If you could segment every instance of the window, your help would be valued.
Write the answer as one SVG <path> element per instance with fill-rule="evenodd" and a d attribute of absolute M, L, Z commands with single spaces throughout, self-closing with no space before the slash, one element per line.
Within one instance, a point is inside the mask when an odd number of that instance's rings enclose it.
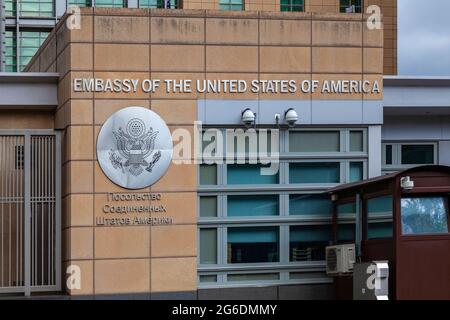
<path fill-rule="evenodd" d="M 24 17 L 52 17 L 55 15 L 53 14 L 54 8 L 54 4 L 53 0 L 21 0 L 19 3 L 20 15 Z"/>
<path fill-rule="evenodd" d="M 363 152 L 364 150 L 364 135 L 363 131 L 350 131 L 350 152 Z"/>
<path fill-rule="evenodd" d="M 290 226 L 290 261 L 316 261 L 325 260 L 325 247 L 331 244 L 331 226 L 327 225 L 328 226 Z"/>
<path fill-rule="evenodd" d="M 350 162 L 349 168 L 350 170 L 349 182 L 353 182 L 360 181 L 364 179 L 364 163 L 362 162 Z"/>
<path fill-rule="evenodd" d="M 402 164 L 434 164 L 434 145 L 401 145 L 401 158 Z"/>
<path fill-rule="evenodd" d="M 25 155 L 24 154 L 24 146 L 22 145 L 17 145 L 19 146 L 15 146 L 15 169 L 18 170 L 23 170 L 24 168 Z"/>
<path fill-rule="evenodd" d="M 354 6 L 354 12 L 357 13 L 361 13 L 361 0 L 340 0 L 340 12 L 342 13 L 346 13 L 348 8 Z"/>
<path fill-rule="evenodd" d="M 200 197 L 200 217 L 217 217 L 217 197 L 215 196 L 204 196 Z"/>
<path fill-rule="evenodd" d="M 15 32 L 10 30 L 6 30 L 5 35 L 5 52 L 6 50 L 5 59 L 5 71 L 8 72 L 13 72 L 17 71 L 17 61 L 16 40 L 16 34 Z"/>
<path fill-rule="evenodd" d="M 217 263 L 217 229 L 211 228 L 206 229 L 200 229 L 200 264 L 213 264 Z"/>
<path fill-rule="evenodd" d="M 227 216 L 270 216 L 279 215 L 279 205 L 278 196 L 272 195 L 235 195 L 227 197 Z"/>
<path fill-rule="evenodd" d="M 289 177 L 290 183 L 300 183 L 304 184 L 313 183 L 340 183 L 340 162 L 305 162 L 303 163 L 289 163 Z"/>
<path fill-rule="evenodd" d="M 139 8 L 159 8 L 174 9 L 181 8 L 179 0 L 139 0 Z"/>
<path fill-rule="evenodd" d="M 289 152 L 340 152 L 340 131 L 293 131 L 289 133 Z"/>
<path fill-rule="evenodd" d="M 31 59 L 48 36 L 49 32 L 45 31 L 20 31 L 19 43 L 20 49 L 19 59 L 20 61 L 20 70 L 23 70 L 27 65 Z"/>
<path fill-rule="evenodd" d="M 278 132 L 267 129 L 267 141 L 271 141 L 272 150 L 279 151 L 279 162 L 271 166 L 251 162 L 247 159 L 241 164 L 232 161 L 233 155 L 223 151 L 237 151 L 236 141 L 240 141 L 240 150 L 250 154 L 258 149 L 260 142 L 265 143 L 261 129 L 253 132 L 241 130 L 244 136 L 234 128 L 216 128 L 204 126 L 205 140 L 215 140 L 219 150 L 212 158 L 221 162 L 211 165 L 199 164 L 198 210 L 199 252 L 198 267 L 199 287 L 213 287 L 234 286 L 243 282 L 300 283 L 313 283 L 319 281 L 329 281 L 322 263 L 325 258 L 325 246 L 329 245 L 332 237 L 331 226 L 333 206 L 330 195 L 324 192 L 332 185 L 362 179 L 367 176 L 368 158 L 367 148 L 368 130 L 360 127 L 344 128 L 306 128 L 292 129 Z M 339 217 L 338 236 L 340 243 L 355 243 L 355 203 L 343 203 L 338 207 Z M 321 261 L 313 272 L 307 268 L 308 262 Z M 387 218 L 377 216 L 376 222 L 379 227 Z M 198 144 L 209 147 L 211 141 Z M 274 145 L 277 141 L 279 150 L 275 150 Z M 269 171 L 274 168 L 280 169 L 275 171 Z"/>
<path fill-rule="evenodd" d="M 82 7 L 91 7 L 92 5 L 92 1 L 90 0 L 69 0 L 69 5 L 74 5 Z"/>
<path fill-rule="evenodd" d="M 445 197 L 409 197 L 401 199 L 401 211 L 402 233 L 403 235 L 426 234 L 433 234 L 448 233 L 448 199 Z"/>
<path fill-rule="evenodd" d="M 295 194 L 289 196 L 289 215 L 322 215 L 331 216 L 332 210 L 332 202 L 329 195 L 311 194 L 313 195 L 303 194 Z"/>
<path fill-rule="evenodd" d="M 17 4 L 16 0 L 5 0 L 4 5 L 5 3 L 5 16 L 8 17 L 16 16 L 16 4 Z"/>
<path fill-rule="evenodd" d="M 383 143 L 383 171 L 392 171 L 399 170 L 413 166 L 432 164 L 437 164 L 437 143 L 432 142 L 422 143 L 416 143 L 392 142 L 392 143 Z"/>
<path fill-rule="evenodd" d="M 284 12 L 287 11 L 304 11 L 304 0 L 281 0 L 280 3 L 280 11 Z"/>
<path fill-rule="evenodd" d="M 267 175 L 263 175 L 261 172 L 262 165 L 258 164 L 232 164 L 227 166 L 227 181 L 229 185 L 238 184 L 274 184 L 278 183 L 278 174 Z"/>
<path fill-rule="evenodd" d="M 124 7 L 124 0 L 95 0 L 95 6 L 98 7 L 117 7 L 121 8 Z"/>
<path fill-rule="evenodd" d="M 243 0 L 220 0 L 219 4 L 220 10 L 244 10 L 244 5 Z"/>
<path fill-rule="evenodd" d="M 393 217 L 392 204 L 392 196 L 388 195 L 388 196 L 373 198 L 367 200 L 367 240 L 374 239 L 392 238 L 393 234 L 393 225 L 392 221 Z"/>
<path fill-rule="evenodd" d="M 215 165 L 202 165 L 204 164 L 200 165 L 200 185 L 216 185 L 217 183 L 217 166 Z"/>
<path fill-rule="evenodd" d="M 279 227 L 233 227 L 228 229 L 228 263 L 251 263 L 274 262 L 279 262 Z"/>

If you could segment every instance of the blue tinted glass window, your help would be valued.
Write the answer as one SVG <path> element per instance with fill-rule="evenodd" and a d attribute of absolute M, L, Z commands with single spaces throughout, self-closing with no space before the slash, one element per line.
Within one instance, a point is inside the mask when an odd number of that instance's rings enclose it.
<path fill-rule="evenodd" d="M 350 165 L 350 181 L 348 182 L 354 182 L 363 180 L 363 162 L 351 162 Z"/>
<path fill-rule="evenodd" d="M 227 180 L 228 184 L 274 184 L 278 183 L 278 173 L 274 174 L 264 175 L 261 170 L 262 166 L 258 164 L 233 164 L 227 166 Z"/>
<path fill-rule="evenodd" d="M 331 244 L 331 226 L 290 226 L 290 261 L 310 261 L 325 260 L 325 247 Z"/>
<path fill-rule="evenodd" d="M 269 262 L 279 262 L 279 227 L 232 227 L 234 228 L 228 228 L 227 238 L 228 236 L 228 263 L 246 263 Z"/>
<path fill-rule="evenodd" d="M 340 164 L 337 162 L 327 162 L 319 163 L 313 162 L 315 163 L 289 163 L 289 177 L 290 183 L 305 183 L 303 184 L 312 183 L 340 183 Z"/>
<path fill-rule="evenodd" d="M 227 216 L 262 216 L 279 215 L 279 196 L 275 195 L 235 195 L 227 197 Z"/>
<path fill-rule="evenodd" d="M 294 194 L 289 196 L 289 215 L 331 215 L 332 211 L 332 202 L 329 195 L 314 194 L 312 195 L 298 194 Z"/>
<path fill-rule="evenodd" d="M 367 235 L 367 239 L 391 238 L 393 235 L 392 208 L 392 196 L 389 195 L 381 197 L 369 199 L 367 201 L 367 214 L 368 220 Z"/>

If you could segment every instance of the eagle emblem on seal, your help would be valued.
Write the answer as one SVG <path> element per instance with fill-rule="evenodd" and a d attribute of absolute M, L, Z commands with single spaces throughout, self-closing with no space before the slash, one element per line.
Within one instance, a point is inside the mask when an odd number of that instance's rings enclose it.
<path fill-rule="evenodd" d="M 154 152 L 155 144 L 158 135 L 158 131 L 154 131 L 151 127 L 147 130 L 144 122 L 141 119 L 135 118 L 127 122 L 125 132 L 120 126 L 117 131 L 113 131 L 113 134 L 116 140 L 116 150 L 111 149 L 109 153 L 109 158 L 115 170 L 120 170 L 124 173 L 127 171 L 134 176 L 139 176 L 145 170 L 151 173 L 154 166 L 159 160 L 161 157 L 161 151 Z M 149 158 L 153 154 L 150 160 Z"/>

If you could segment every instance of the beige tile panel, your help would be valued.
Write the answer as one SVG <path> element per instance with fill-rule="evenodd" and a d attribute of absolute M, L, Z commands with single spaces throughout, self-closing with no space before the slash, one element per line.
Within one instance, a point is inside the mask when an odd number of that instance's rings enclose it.
<path fill-rule="evenodd" d="M 122 99 L 124 100 L 116 99 L 113 100 L 109 99 L 96 99 L 94 102 L 94 114 L 95 124 L 101 125 L 115 112 L 123 108 L 134 106 L 140 106 L 145 108 L 149 108 L 149 100 L 142 100 Z"/>
<path fill-rule="evenodd" d="M 93 259 L 93 228 L 89 227 L 73 227 L 68 229 L 63 230 L 63 238 L 65 238 L 65 250 L 62 251 L 65 255 L 64 260 Z"/>
<path fill-rule="evenodd" d="M 93 268 L 94 260 L 71 260 L 63 263 L 63 280 L 62 285 L 63 289 L 71 296 L 84 295 L 93 295 L 93 287 L 94 279 Z M 80 287 L 78 290 L 77 288 L 69 289 L 67 287 L 67 281 L 70 276 L 76 277 L 75 271 L 71 271 L 74 273 L 67 273 L 68 268 L 69 266 L 78 267 L 80 272 Z"/>
<path fill-rule="evenodd" d="M 382 74 L 383 72 L 383 49 L 381 48 L 363 48 L 363 57 L 364 61 L 363 72 L 366 73 Z"/>
<path fill-rule="evenodd" d="M 110 70 L 119 71 L 144 71 L 149 70 L 150 65 L 149 52 L 149 45 L 145 44 L 94 44 L 94 58 L 95 64 L 94 69 L 100 71 L 106 71 Z"/>
<path fill-rule="evenodd" d="M 206 72 L 258 72 L 258 46 L 208 46 L 206 49 Z"/>
<path fill-rule="evenodd" d="M 290 72 L 306 73 L 311 72 L 311 49 L 308 47 L 286 47 L 277 46 L 273 47 L 260 47 L 260 72 L 273 72 L 277 73 Z"/>
<path fill-rule="evenodd" d="M 260 45 L 311 45 L 311 22 L 302 20 L 282 20 L 260 19 Z"/>
<path fill-rule="evenodd" d="M 67 155 L 66 160 L 92 160 L 94 147 L 93 140 L 93 126 L 78 126 L 69 126 L 67 130 L 67 142 L 66 149 Z"/>
<path fill-rule="evenodd" d="M 108 99 L 145 99 L 150 98 L 150 93 L 142 91 L 142 84 L 144 80 L 149 78 L 149 73 L 147 72 L 127 71 L 129 72 L 112 72 L 100 71 L 95 73 L 96 78 L 99 78 L 105 80 L 112 79 L 110 80 L 118 79 L 122 80 L 127 79 L 138 80 L 136 92 L 99 92 L 95 92 L 95 98 Z"/>
<path fill-rule="evenodd" d="M 95 228 L 95 256 L 97 259 L 110 258 L 136 258 L 149 257 L 150 251 L 150 230 L 149 226 L 140 226 L 136 227 L 132 226 L 127 226 L 123 227 L 100 227 Z"/>
<path fill-rule="evenodd" d="M 90 44 L 80 43 L 72 43 L 69 45 L 70 55 L 70 66 L 67 66 L 72 70 L 92 70 L 93 66 L 93 45 L 89 43 Z"/>
<path fill-rule="evenodd" d="M 167 209 L 167 213 L 159 213 L 155 212 L 150 215 L 153 217 L 164 217 L 164 216 L 173 218 L 173 224 L 195 224 L 197 221 L 197 192 L 167 192 L 162 194 L 161 204 L 165 204 Z"/>
<path fill-rule="evenodd" d="M 75 125 L 80 124 L 89 125 L 93 123 L 93 100 L 84 100 L 72 99 L 67 106 L 65 113 L 66 115 L 66 122 Z"/>
<path fill-rule="evenodd" d="M 13 110 L 0 110 L 0 129 L 53 129 L 54 125 L 54 115 L 52 111 L 41 110 L 39 111 Z"/>
<path fill-rule="evenodd" d="M 159 79 L 161 83 L 154 93 L 150 94 L 152 99 L 180 99 L 184 100 L 189 99 L 200 99 L 204 98 L 204 93 L 197 93 L 196 84 L 197 80 L 203 80 L 205 77 L 204 73 L 183 73 L 156 72 L 152 72 L 151 75 L 152 79 Z M 165 83 L 166 80 L 171 82 L 173 85 L 174 81 L 177 85 L 181 83 L 181 81 L 190 80 L 191 82 L 191 92 L 180 92 L 178 89 L 174 94 L 173 90 L 167 93 L 167 87 Z"/>
<path fill-rule="evenodd" d="M 233 44 L 256 45 L 258 44 L 258 19 L 240 19 L 208 18 L 206 21 L 206 44 Z"/>
<path fill-rule="evenodd" d="M 67 217 L 66 222 L 66 227 L 75 226 L 92 226 L 94 218 L 93 202 L 94 196 L 93 194 L 73 194 L 68 196 L 63 199 L 66 204 L 64 213 Z"/>
<path fill-rule="evenodd" d="M 197 117 L 197 100 L 151 100 L 151 107 L 152 111 L 156 112 L 168 125 L 181 124 L 192 124 L 196 121 Z"/>
<path fill-rule="evenodd" d="M 361 46 L 362 40 L 362 22 L 329 21 L 312 21 L 312 44 L 318 46 Z"/>
<path fill-rule="evenodd" d="M 93 192 L 93 161 L 70 161 L 65 164 L 63 170 L 65 170 L 67 177 L 66 175 L 65 183 L 66 187 L 65 188 L 66 194 L 71 193 L 89 193 Z"/>
<path fill-rule="evenodd" d="M 190 72 L 200 72 L 204 71 L 205 65 L 205 47 L 202 45 L 151 45 L 151 67 L 152 71 L 171 71 L 175 72 L 179 71 Z"/>
<path fill-rule="evenodd" d="M 93 16 L 87 15 L 81 15 L 81 29 L 75 29 L 75 28 L 69 31 L 69 35 L 66 39 L 62 41 L 62 46 L 64 46 L 64 43 L 70 39 L 71 42 L 92 42 L 93 40 Z M 58 52 L 60 51 L 59 48 L 59 42 L 58 45 Z M 64 32 L 62 29 L 60 32 Z"/>
<path fill-rule="evenodd" d="M 204 19 L 200 18 L 182 17 L 150 17 L 151 31 L 151 42 L 153 43 L 194 44 L 203 44 L 205 35 L 204 36 Z"/>
<path fill-rule="evenodd" d="M 175 165 L 172 162 L 170 166 L 163 177 L 151 187 L 152 192 L 177 191 L 196 191 L 197 187 L 197 164 L 187 164 Z"/>
<path fill-rule="evenodd" d="M 312 73 L 362 73 L 362 48 L 350 48 L 328 47 L 314 47 L 312 53 Z"/>
<path fill-rule="evenodd" d="M 241 100 L 250 99 L 258 99 L 258 93 L 255 93 L 250 90 L 251 80 L 258 80 L 258 73 L 206 73 L 206 80 L 243 80 L 247 82 L 248 86 L 246 91 L 239 93 L 228 92 L 224 92 L 223 86 L 221 91 L 218 93 L 211 91 L 206 94 L 206 99 L 243 99 Z"/>
<path fill-rule="evenodd" d="M 153 226 L 151 232 L 151 250 L 152 258 L 159 257 L 177 257 L 196 256 L 197 252 L 197 225 L 170 225 L 168 226 Z"/>
<path fill-rule="evenodd" d="M 371 82 L 378 81 L 379 86 L 381 91 L 381 93 L 376 93 L 364 94 L 363 98 L 365 99 L 363 100 L 382 100 L 383 98 L 383 76 L 381 75 L 364 75 L 364 79 L 370 80 Z"/>
<path fill-rule="evenodd" d="M 95 294 L 109 294 L 132 293 L 145 293 L 150 291 L 150 264 L 149 259 L 115 259 L 113 260 L 95 260 Z"/>
<path fill-rule="evenodd" d="M 151 259 L 151 286 L 152 292 L 164 292 L 187 291 L 195 291 L 197 288 L 197 258 L 190 257 L 192 258 L 155 258 Z"/>
<path fill-rule="evenodd" d="M 109 226 L 100 225 L 97 224 L 97 219 L 102 218 L 108 219 L 117 218 L 126 218 L 130 219 L 130 225 L 126 226 L 121 226 L 126 228 L 136 226 L 134 227 L 138 227 L 149 226 L 147 225 L 138 225 L 132 224 L 135 218 L 141 219 L 139 218 L 145 219 L 150 217 L 150 213 L 146 212 L 129 212 L 125 214 L 121 213 L 117 213 L 105 212 L 108 208 L 119 207 L 129 207 L 127 206 L 136 207 L 153 205 L 158 206 L 165 203 L 164 201 L 140 201 L 136 200 L 132 201 L 114 201 L 108 200 L 107 194 L 95 194 L 94 196 L 95 202 L 94 207 L 95 223 L 97 227 L 105 228 Z M 146 193 L 150 192 L 148 188 L 137 193 Z M 131 193 L 129 192 L 133 190 L 127 190 L 126 193 Z M 118 226 L 110 226 L 115 228 Z"/>
<path fill-rule="evenodd" d="M 149 43 L 149 17 L 127 16 L 98 16 L 98 15 L 94 17 L 94 41 L 97 42 L 122 43 Z"/>

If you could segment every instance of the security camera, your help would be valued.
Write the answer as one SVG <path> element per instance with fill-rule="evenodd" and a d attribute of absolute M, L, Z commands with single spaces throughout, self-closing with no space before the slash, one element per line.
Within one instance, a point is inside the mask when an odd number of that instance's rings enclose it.
<path fill-rule="evenodd" d="M 255 124 L 256 117 L 256 113 L 253 112 L 250 108 L 246 108 L 242 113 L 241 116 L 241 120 L 244 125 L 248 128 Z"/>
<path fill-rule="evenodd" d="M 401 188 L 407 191 L 412 190 L 414 187 L 414 181 L 411 180 L 409 176 L 405 176 L 407 177 L 402 177 L 400 180 Z"/>
<path fill-rule="evenodd" d="M 289 127 L 294 127 L 296 123 L 298 120 L 298 115 L 296 111 L 292 108 L 289 108 L 285 113 L 285 120 Z"/>

